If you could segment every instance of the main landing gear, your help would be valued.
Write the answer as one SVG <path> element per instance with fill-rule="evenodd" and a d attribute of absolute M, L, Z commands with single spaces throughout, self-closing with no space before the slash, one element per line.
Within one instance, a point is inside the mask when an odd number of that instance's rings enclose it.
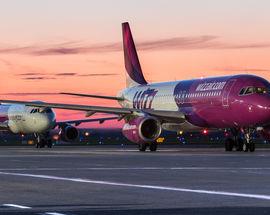
<path fill-rule="evenodd" d="M 139 151 L 143 152 L 146 151 L 146 150 L 149 146 L 149 150 L 153 152 L 157 150 L 157 143 L 155 142 L 151 142 L 153 143 L 141 143 L 138 145 Z"/>
<path fill-rule="evenodd" d="M 46 145 L 48 148 L 52 148 L 52 139 L 50 137 L 49 133 L 44 133 L 46 134 L 35 134 L 36 139 L 37 143 L 36 144 L 36 148 L 44 148 Z"/>
<path fill-rule="evenodd" d="M 232 137 L 227 137 L 225 141 L 225 151 L 233 151 L 234 147 L 236 150 L 236 151 L 253 152 L 255 151 L 255 144 L 251 137 L 251 136 L 254 131 L 255 130 L 250 128 L 242 129 L 237 129 L 233 128 L 235 129 L 231 129 Z"/>

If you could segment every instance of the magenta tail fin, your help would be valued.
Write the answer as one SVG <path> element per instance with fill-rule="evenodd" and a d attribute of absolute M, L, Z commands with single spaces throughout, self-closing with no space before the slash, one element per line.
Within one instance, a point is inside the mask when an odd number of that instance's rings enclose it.
<path fill-rule="evenodd" d="M 123 43 L 124 54 L 125 66 L 127 73 L 127 87 L 131 87 L 131 86 L 147 84 L 147 83 L 143 75 L 143 74 L 138 57 L 135 45 L 133 39 L 131 31 L 128 23 L 126 22 L 122 23 Z"/>

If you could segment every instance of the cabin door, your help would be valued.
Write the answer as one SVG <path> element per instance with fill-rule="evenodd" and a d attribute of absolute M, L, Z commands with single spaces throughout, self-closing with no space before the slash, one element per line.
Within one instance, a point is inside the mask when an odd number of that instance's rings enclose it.
<path fill-rule="evenodd" d="M 229 95 L 233 86 L 236 81 L 237 80 L 233 79 L 229 81 L 228 81 L 225 86 L 223 90 L 222 99 L 222 103 L 223 107 L 229 107 Z"/>

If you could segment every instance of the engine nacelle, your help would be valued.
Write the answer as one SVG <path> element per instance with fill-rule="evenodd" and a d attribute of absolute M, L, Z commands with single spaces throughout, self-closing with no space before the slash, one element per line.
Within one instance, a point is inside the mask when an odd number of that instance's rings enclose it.
<path fill-rule="evenodd" d="M 149 143 L 155 141 L 160 135 L 162 130 L 160 121 L 153 117 L 138 117 L 131 120 L 123 126 L 122 131 L 123 135 L 129 140 L 135 143 Z"/>
<path fill-rule="evenodd" d="M 61 129 L 61 138 L 63 141 L 67 141 L 68 142 L 73 141 L 77 139 L 79 135 L 79 133 L 78 129 L 72 126 L 68 125 Z"/>
<path fill-rule="evenodd" d="M 270 127 L 268 126 L 269 127 L 265 127 L 259 130 L 259 134 L 264 138 L 269 141 L 270 141 Z"/>

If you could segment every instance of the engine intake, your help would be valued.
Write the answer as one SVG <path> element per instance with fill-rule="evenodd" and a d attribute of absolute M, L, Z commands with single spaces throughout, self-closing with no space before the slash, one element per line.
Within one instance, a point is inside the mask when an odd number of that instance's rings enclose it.
<path fill-rule="evenodd" d="M 153 117 L 138 117 L 129 121 L 128 123 L 124 124 L 122 131 L 123 135 L 129 140 L 135 143 L 143 143 L 152 142 L 156 140 L 160 135 L 161 131 L 161 126 L 160 121 Z"/>
<path fill-rule="evenodd" d="M 68 142 L 73 141 L 78 138 L 79 134 L 78 129 L 72 126 L 67 126 L 61 129 L 61 139 Z"/>

